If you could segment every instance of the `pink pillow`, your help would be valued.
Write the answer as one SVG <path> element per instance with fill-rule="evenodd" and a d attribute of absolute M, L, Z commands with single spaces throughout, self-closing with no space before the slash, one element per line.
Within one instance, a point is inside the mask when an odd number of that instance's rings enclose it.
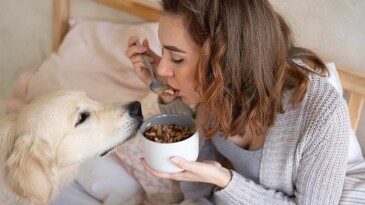
<path fill-rule="evenodd" d="M 109 22 L 82 20 L 74 20 L 71 29 L 67 34 L 58 51 L 54 53 L 40 66 L 39 70 L 30 81 L 26 98 L 28 102 L 41 95 L 60 89 L 72 89 L 85 91 L 89 97 L 102 102 L 110 102 L 138 100 L 147 95 L 149 91 L 136 75 L 129 60 L 125 55 L 129 36 L 138 35 L 141 39 L 148 38 L 151 47 L 156 53 L 160 53 L 161 50 L 157 36 L 158 23 L 126 24 L 118 24 Z"/>

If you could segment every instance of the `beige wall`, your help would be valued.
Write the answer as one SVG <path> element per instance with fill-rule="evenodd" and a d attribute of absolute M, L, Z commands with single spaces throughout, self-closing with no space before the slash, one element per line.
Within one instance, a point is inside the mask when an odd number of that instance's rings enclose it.
<path fill-rule="evenodd" d="M 327 61 L 334 61 L 337 65 L 358 70 L 360 72 L 365 73 L 365 59 L 363 56 L 365 52 L 365 0 L 270 0 L 273 4 L 285 17 L 291 24 L 297 38 L 298 44 L 309 48 L 315 51 Z M 25 70 L 39 66 L 43 60 L 49 56 L 51 51 L 51 15 L 52 9 L 51 0 L 0 0 L 0 101 L 9 96 L 17 78 Z M 112 9 L 92 3 L 87 0 L 72 0 L 71 9 L 71 16 L 75 17 L 100 18 L 105 20 L 122 21 L 119 19 L 127 19 L 132 22 L 137 22 L 142 20 L 132 16 L 124 14 Z M 359 126 L 362 134 L 363 143 L 365 146 L 365 119 L 362 119 Z M 365 110 L 362 116 L 365 118 Z"/>
<path fill-rule="evenodd" d="M 276 9 L 285 16 L 286 20 L 290 23 L 295 35 L 298 44 L 311 49 L 319 54 L 325 61 L 334 62 L 339 66 L 346 68 L 350 68 L 365 74 L 365 0 L 270 0 Z M 357 133 L 360 142 L 363 146 L 363 153 L 365 153 L 365 107 L 362 112 L 362 117 L 359 124 Z"/>
<path fill-rule="evenodd" d="M 0 3 L 0 99 L 2 99 L 8 95 L 18 77 L 24 70 L 38 66 L 44 59 L 48 57 L 51 51 L 51 37 L 50 33 L 51 27 L 50 23 L 51 13 L 51 5 L 52 1 L 48 0 L 29 0 L 25 1 L 21 0 L 1 0 Z"/>
<path fill-rule="evenodd" d="M 365 50 L 365 0 L 270 0 L 273 4 L 285 17 L 291 25 L 296 37 L 298 44 L 310 48 L 316 52 L 327 61 L 334 61 L 340 66 L 354 69 L 365 73 L 365 60 L 364 56 Z"/>

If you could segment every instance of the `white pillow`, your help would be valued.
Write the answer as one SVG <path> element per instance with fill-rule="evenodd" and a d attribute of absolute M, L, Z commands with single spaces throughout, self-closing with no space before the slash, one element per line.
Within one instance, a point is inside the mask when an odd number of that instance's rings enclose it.
<path fill-rule="evenodd" d="M 70 31 L 67 34 L 58 52 L 54 53 L 40 66 L 39 70 L 30 81 L 28 89 L 27 100 L 28 102 L 38 96 L 60 89 L 70 89 L 83 90 L 92 98 L 104 102 L 110 102 L 138 100 L 147 95 L 149 91 L 145 85 L 139 79 L 135 73 L 129 60 L 125 55 L 128 38 L 134 35 L 149 39 L 151 49 L 160 54 L 161 50 L 157 36 L 158 23 L 126 24 L 118 24 L 109 22 L 80 20 L 74 21 Z"/>
<path fill-rule="evenodd" d="M 103 157 L 91 159 L 85 162 L 80 166 L 79 173 L 76 178 L 76 180 L 87 192 L 89 194 L 100 201 L 105 205 L 122 204 L 141 204 L 141 197 L 143 193 L 142 187 L 136 179 L 121 166 L 118 159 L 111 153 Z"/>
<path fill-rule="evenodd" d="M 341 96 L 343 95 L 343 90 L 339 76 L 336 68 L 335 63 L 331 62 L 330 63 L 326 63 L 326 66 L 329 72 L 328 81 L 334 86 Z"/>

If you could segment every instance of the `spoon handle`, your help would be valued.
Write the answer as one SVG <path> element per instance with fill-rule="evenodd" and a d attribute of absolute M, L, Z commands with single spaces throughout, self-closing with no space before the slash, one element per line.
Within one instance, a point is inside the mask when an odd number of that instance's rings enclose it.
<path fill-rule="evenodd" d="M 151 75 L 154 79 L 157 79 L 152 66 L 148 60 L 146 55 L 144 54 L 139 54 L 141 57 L 144 64 L 145 64 Z M 136 43 L 137 46 L 141 46 L 141 44 L 138 40 Z"/>

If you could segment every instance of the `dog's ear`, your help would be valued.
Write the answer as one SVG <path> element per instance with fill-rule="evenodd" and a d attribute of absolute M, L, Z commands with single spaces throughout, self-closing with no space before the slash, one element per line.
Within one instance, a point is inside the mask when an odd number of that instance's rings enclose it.
<path fill-rule="evenodd" d="M 12 146 L 14 142 L 15 128 L 17 119 L 17 115 L 16 114 L 12 114 L 10 115 L 2 116 L 0 119 L 0 143 L 4 145 L 3 151 L 2 149 L 0 153 L 5 155 L 7 157 L 9 154 L 9 149 L 11 149 L 7 146 L 5 145 L 10 145 Z"/>
<path fill-rule="evenodd" d="M 16 138 L 10 155 L 5 164 L 5 170 L 6 180 L 10 188 L 16 193 L 39 204 L 45 204 L 49 201 L 53 191 L 53 186 L 55 161 L 50 144 L 40 138 L 28 135 L 24 135 Z"/>

